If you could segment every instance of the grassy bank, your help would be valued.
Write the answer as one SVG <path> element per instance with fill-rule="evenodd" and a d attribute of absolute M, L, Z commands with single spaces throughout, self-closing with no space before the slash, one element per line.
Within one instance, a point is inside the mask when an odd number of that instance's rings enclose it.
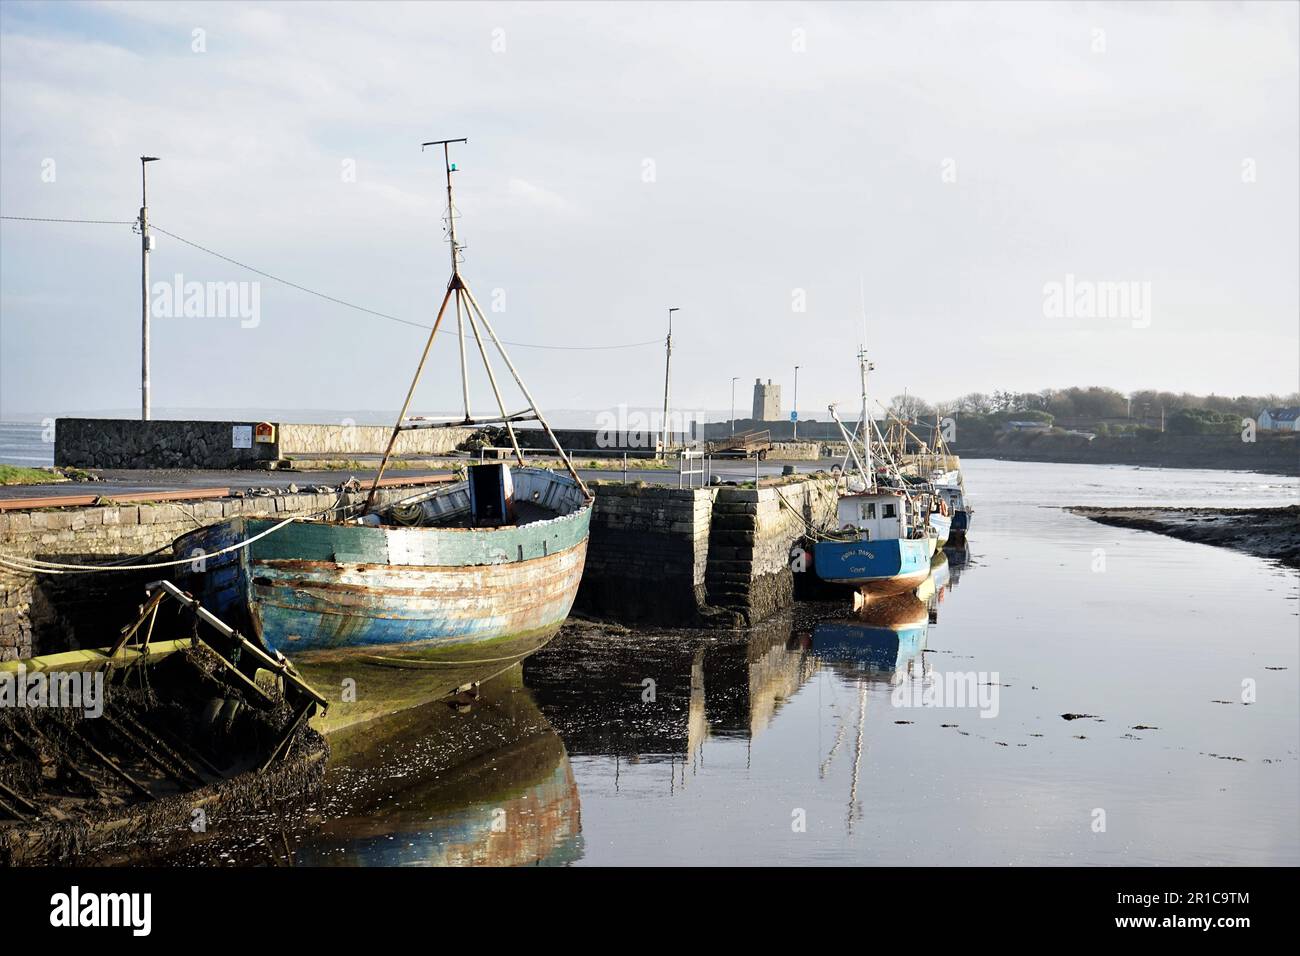
<path fill-rule="evenodd" d="M 68 480 L 65 476 L 49 470 L 10 465 L 0 464 L 0 485 L 12 485 L 45 484 Z"/>

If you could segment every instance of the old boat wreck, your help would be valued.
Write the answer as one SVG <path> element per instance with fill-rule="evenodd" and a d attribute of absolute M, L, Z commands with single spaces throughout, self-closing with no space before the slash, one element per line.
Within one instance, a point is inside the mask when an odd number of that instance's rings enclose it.
<path fill-rule="evenodd" d="M 585 558 L 593 499 L 544 417 L 460 271 L 462 256 L 457 237 L 449 145 L 462 139 L 423 144 L 443 148 L 448 204 L 446 235 L 451 247 L 451 277 L 365 504 L 299 520 L 232 519 L 186 534 L 174 542 L 175 555 L 193 559 L 180 582 L 206 606 L 271 650 L 291 657 L 313 680 L 326 680 L 343 657 L 389 667 L 436 668 L 439 664 L 502 668 L 541 646 L 561 627 L 575 599 Z M 469 467 L 467 478 L 380 508 L 374 498 L 399 435 L 408 429 L 504 425 L 519 468 L 496 462 Z M 435 336 L 453 307 L 459 337 L 463 415 L 407 418 Z M 525 467 L 515 428 L 520 422 L 537 422 L 553 443 L 564 471 Z M 498 414 L 477 418 L 471 410 L 466 350 L 466 325 L 481 356 Z M 500 356 L 527 404 L 522 411 L 508 412 L 489 357 L 489 343 Z"/>
<path fill-rule="evenodd" d="M 72 651 L 0 664 L 0 701 L 13 704 L 16 693 L 25 706 L 0 706 L 0 866 L 137 860 L 141 854 L 163 853 L 202 838 L 206 831 L 250 812 L 291 813 L 318 790 L 330 750 L 325 739 L 306 722 L 329 705 L 286 661 L 263 652 L 167 581 L 152 583 L 135 623 L 123 629 L 112 648 Z M 265 673 L 255 682 L 234 662 L 242 657 Z"/>

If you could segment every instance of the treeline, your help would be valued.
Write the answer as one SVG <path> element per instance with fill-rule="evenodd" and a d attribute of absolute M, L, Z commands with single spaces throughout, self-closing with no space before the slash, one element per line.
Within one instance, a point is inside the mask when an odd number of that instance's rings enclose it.
<path fill-rule="evenodd" d="M 1300 393 L 1228 396 L 1141 390 L 1127 395 L 1109 387 L 1090 386 L 1027 392 L 996 391 L 989 393 L 974 392 L 951 401 L 932 404 L 912 394 L 894 397 L 889 411 L 906 420 L 920 420 L 934 416 L 954 416 L 968 426 L 995 428 L 1011 420 L 1038 421 L 1051 426 L 1085 430 L 1097 434 L 1129 434 L 1149 429 L 1160 430 L 1162 419 L 1165 431 L 1187 434 L 1227 434 L 1240 431 L 1243 418 L 1256 418 L 1263 409 L 1300 405 Z"/>

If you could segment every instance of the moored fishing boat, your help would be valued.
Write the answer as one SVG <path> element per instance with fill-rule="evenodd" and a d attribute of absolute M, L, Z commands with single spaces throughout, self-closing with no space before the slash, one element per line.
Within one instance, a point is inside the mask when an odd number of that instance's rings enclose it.
<path fill-rule="evenodd" d="M 936 493 L 946 504 L 951 517 L 950 527 L 947 542 L 955 547 L 964 547 L 973 511 L 966 494 L 963 477 L 960 471 L 954 470 L 935 476 L 932 480 Z"/>
<path fill-rule="evenodd" d="M 543 645 L 562 625 L 575 599 L 584 563 L 593 499 L 531 395 L 461 273 L 449 147 L 453 140 L 423 144 L 444 146 L 452 274 L 369 494 L 359 509 L 339 506 L 315 518 L 296 520 L 235 518 L 191 532 L 174 541 L 175 554 L 192 560 L 179 577 L 203 604 L 270 649 L 296 659 L 335 660 L 340 653 L 364 653 L 368 662 L 386 665 L 506 665 Z M 505 425 L 519 468 L 500 463 L 471 466 L 465 479 L 380 507 L 376 493 L 399 436 L 405 430 Z M 406 417 L 436 334 L 453 302 L 459 334 L 463 416 Z M 514 425 L 537 421 L 553 444 L 566 473 L 525 467 Z M 500 414 L 471 415 L 465 328 L 469 324 Z M 489 344 L 495 347 L 528 406 L 523 411 L 508 413 L 489 358 Z"/>
<path fill-rule="evenodd" d="M 857 472 L 858 489 L 854 489 L 847 478 L 837 504 L 838 531 L 813 544 L 813 570 L 823 581 L 854 586 L 865 595 L 886 595 L 909 591 L 920 585 L 929 576 L 931 559 L 938 549 L 938 538 L 930 523 L 924 496 L 914 493 L 890 461 L 885 461 L 885 475 L 879 475 L 873 465 L 873 424 L 868 416 L 866 382 L 870 365 L 864 351 L 858 353 L 862 394 L 862 409 L 856 440 L 844 427 L 833 404 L 829 412 L 840 429 Z"/>

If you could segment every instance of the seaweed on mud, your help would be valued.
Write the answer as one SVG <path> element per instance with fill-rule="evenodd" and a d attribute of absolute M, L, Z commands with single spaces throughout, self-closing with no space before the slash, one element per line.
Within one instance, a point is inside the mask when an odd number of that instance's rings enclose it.
<path fill-rule="evenodd" d="M 106 675 L 103 716 L 89 716 L 75 708 L 3 709 L 0 715 L 0 798 L 12 809 L 0 815 L 0 864 L 95 862 L 157 848 L 218 825 L 222 819 L 290 803 L 313 794 L 320 786 L 329 749 L 323 737 L 305 725 L 299 726 L 283 757 L 263 772 L 261 768 L 294 719 L 294 711 L 276 686 L 261 687 L 264 697 L 224 678 L 221 658 L 202 646 L 174 654 L 148 667 L 124 667 Z M 199 817 L 195 810 L 202 810 L 205 827 L 191 827 Z"/>

